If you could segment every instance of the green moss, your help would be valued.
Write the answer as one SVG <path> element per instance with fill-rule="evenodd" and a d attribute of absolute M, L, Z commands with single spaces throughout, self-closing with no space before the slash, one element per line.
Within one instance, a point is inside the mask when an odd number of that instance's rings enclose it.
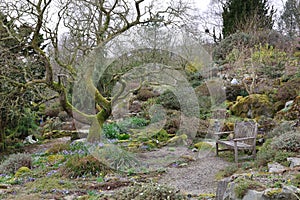
<path fill-rule="evenodd" d="M 16 179 L 17 178 L 26 174 L 30 173 L 32 171 L 27 167 L 20 167 L 15 174 Z"/>
<path fill-rule="evenodd" d="M 188 137 L 186 134 L 181 134 L 183 135 L 177 135 L 172 138 L 168 140 L 168 144 L 171 145 L 179 145 L 186 144 L 186 141 Z"/>
<path fill-rule="evenodd" d="M 205 142 L 199 142 L 195 144 L 194 143 L 194 147 L 198 149 L 206 150 L 214 148 L 212 147 L 213 146 Z"/>
<path fill-rule="evenodd" d="M 152 136 L 152 139 L 155 139 L 159 141 L 160 142 L 164 142 L 168 140 L 169 139 L 169 135 L 166 130 L 163 129 L 161 130 Z"/>
<path fill-rule="evenodd" d="M 57 163 L 61 163 L 61 162 L 65 161 L 65 157 L 62 155 L 51 155 L 47 157 L 47 162 L 51 165 L 53 165 Z"/>
<path fill-rule="evenodd" d="M 232 113 L 237 116 L 243 117 L 244 118 L 248 117 L 249 118 L 254 118 L 258 117 L 262 115 L 267 115 L 265 116 L 272 117 L 274 114 L 273 106 L 272 104 L 267 96 L 267 95 L 256 94 L 252 94 L 250 95 L 245 97 L 241 97 L 237 98 L 237 102 L 230 108 Z"/>
<path fill-rule="evenodd" d="M 282 192 L 282 188 L 275 188 L 277 189 L 271 189 L 269 190 L 264 194 L 268 197 L 272 197 L 281 193 Z"/>

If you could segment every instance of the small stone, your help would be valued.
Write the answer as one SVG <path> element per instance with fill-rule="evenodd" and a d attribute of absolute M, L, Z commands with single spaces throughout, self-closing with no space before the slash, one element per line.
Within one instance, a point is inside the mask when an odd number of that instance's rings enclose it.
<path fill-rule="evenodd" d="M 66 196 L 62 199 L 67 200 L 71 200 L 76 199 L 76 196 L 74 195 L 68 195 L 70 196 Z"/>

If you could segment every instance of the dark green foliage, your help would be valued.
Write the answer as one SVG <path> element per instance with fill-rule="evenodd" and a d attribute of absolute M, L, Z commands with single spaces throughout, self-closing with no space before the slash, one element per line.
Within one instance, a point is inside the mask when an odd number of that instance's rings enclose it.
<path fill-rule="evenodd" d="M 284 33 L 285 31 L 290 37 L 297 36 L 297 33 L 299 33 L 300 27 L 300 2 L 296 0 L 287 0 L 285 3 L 284 10 L 281 16 L 282 24 L 281 23 L 282 27 L 280 28 L 284 29 Z"/>
<path fill-rule="evenodd" d="M 259 150 L 257 154 L 256 162 L 258 166 L 264 166 L 268 163 L 272 161 L 273 161 L 274 157 L 275 157 L 276 153 L 277 150 L 273 149 L 273 147 L 271 145 L 272 140 L 270 139 L 268 139 Z"/>
<path fill-rule="evenodd" d="M 120 130 L 117 124 L 115 123 L 106 123 L 108 124 L 104 124 L 103 127 L 103 132 L 106 137 L 106 138 L 110 139 L 114 139 L 118 138 L 119 134 L 120 134 Z"/>
<path fill-rule="evenodd" d="M 31 168 L 32 164 L 32 159 L 30 154 L 22 153 L 18 153 L 20 154 L 11 154 L 0 166 L 0 174 L 10 174 L 14 173 L 21 167 L 26 167 Z"/>
<path fill-rule="evenodd" d="M 17 121 L 11 122 L 11 123 L 7 130 L 7 135 L 15 135 L 13 136 L 19 138 L 23 139 L 27 136 L 34 133 L 38 127 L 37 123 L 36 122 L 37 120 L 35 115 L 33 111 L 32 112 L 29 108 L 25 108 L 22 113 L 19 113 L 20 116 L 19 117 Z"/>
<path fill-rule="evenodd" d="M 238 31 L 256 31 L 262 29 L 272 29 L 273 25 L 273 21 L 272 17 L 273 17 L 275 10 L 269 7 L 267 0 L 246 0 L 242 1 L 238 0 L 228 0 L 223 7 L 223 11 L 222 15 L 223 21 L 223 36 L 226 37 Z"/>
<path fill-rule="evenodd" d="M 35 87 L 29 87 L 25 85 L 27 83 L 37 79 L 42 79 L 45 75 L 45 64 L 40 55 L 36 54 L 30 44 L 31 42 L 33 30 L 30 26 L 25 24 L 21 25 L 14 24 L 15 20 L 11 20 L 0 12 L 0 24 L 4 24 L 0 26 L 0 109 L 0 129 L 5 131 L 6 133 L 2 132 L 1 137 L 0 146 L 4 147 L 7 135 L 8 133 L 11 139 L 26 136 L 34 127 L 31 116 L 29 116 L 31 111 L 35 109 L 33 105 L 37 102 L 41 101 L 46 86 L 41 84 L 36 84 Z M 37 43 L 42 49 L 43 38 L 41 34 Z M 17 136 L 13 134 L 17 132 Z M 8 132 L 7 129 L 11 129 Z"/>
<path fill-rule="evenodd" d="M 117 123 L 116 122 L 103 124 L 105 125 L 103 127 L 103 132 L 105 136 L 109 139 L 123 138 L 124 140 L 124 137 L 128 137 L 130 135 L 123 135 L 130 132 L 130 129 L 135 129 L 143 127 L 149 124 L 148 120 L 138 117 L 131 117 L 124 119 L 124 120 Z M 122 136 L 120 135 L 123 134 Z"/>
<path fill-rule="evenodd" d="M 139 117 L 129 117 L 131 118 L 127 118 L 122 121 L 118 122 L 118 124 L 117 124 L 119 128 L 121 133 L 129 133 L 127 132 L 131 129 L 135 129 L 143 127 L 149 124 L 149 121 L 143 118 Z"/>
<path fill-rule="evenodd" d="M 179 110 L 180 110 L 180 104 L 177 98 L 174 93 L 170 90 L 167 90 L 163 92 L 157 99 L 157 103 L 160 104 L 166 108 L 170 109 Z"/>

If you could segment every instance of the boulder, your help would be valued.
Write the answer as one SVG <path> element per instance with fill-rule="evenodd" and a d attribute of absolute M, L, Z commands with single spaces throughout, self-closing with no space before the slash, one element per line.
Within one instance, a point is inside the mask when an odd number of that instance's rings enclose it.
<path fill-rule="evenodd" d="M 268 172 L 273 173 L 279 173 L 283 171 L 284 169 L 285 171 L 285 167 L 282 165 L 276 162 L 272 163 L 268 163 Z"/>
<path fill-rule="evenodd" d="M 273 106 L 269 99 L 266 95 L 258 94 L 251 94 L 251 95 L 244 97 L 238 97 L 236 102 L 230 109 L 233 114 L 240 117 L 247 118 L 256 118 L 263 115 L 269 117 L 273 117 L 274 115 L 274 111 Z"/>

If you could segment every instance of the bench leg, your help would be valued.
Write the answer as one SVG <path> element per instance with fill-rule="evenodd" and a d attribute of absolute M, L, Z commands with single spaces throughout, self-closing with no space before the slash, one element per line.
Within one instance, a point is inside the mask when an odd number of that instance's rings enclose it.
<path fill-rule="evenodd" d="M 235 164 L 236 163 L 238 163 L 238 152 L 237 143 L 235 143 L 234 148 Z"/>

